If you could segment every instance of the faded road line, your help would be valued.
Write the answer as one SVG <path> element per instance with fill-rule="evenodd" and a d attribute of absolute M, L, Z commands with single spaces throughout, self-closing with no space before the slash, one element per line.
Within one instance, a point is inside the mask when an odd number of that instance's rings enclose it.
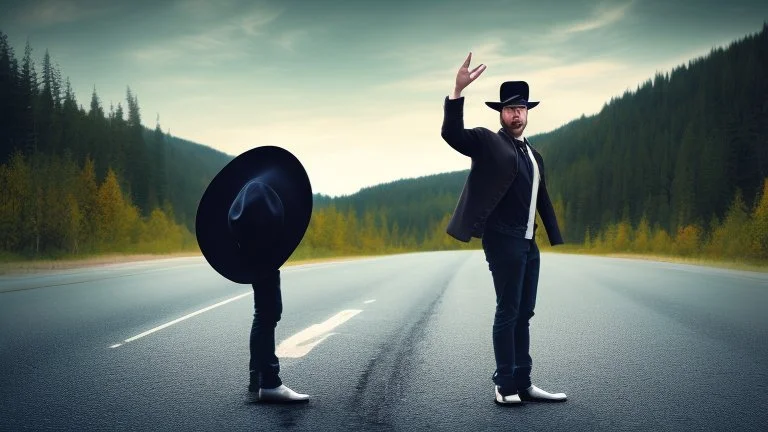
<path fill-rule="evenodd" d="M 210 310 L 252 294 L 254 293 L 251 291 L 228 299 L 207 307 L 191 313 L 169 322 L 129 338 L 120 343 L 112 345 L 108 348 L 116 348 L 125 344 L 133 341 L 180 322 L 192 317 Z"/>

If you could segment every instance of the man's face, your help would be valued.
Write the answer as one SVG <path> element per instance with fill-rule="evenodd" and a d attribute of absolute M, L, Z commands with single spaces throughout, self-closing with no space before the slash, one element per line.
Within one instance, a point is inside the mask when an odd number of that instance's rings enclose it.
<path fill-rule="evenodd" d="M 526 106 L 504 106 L 501 112 L 501 123 L 503 128 L 517 138 L 522 135 L 524 130 L 527 125 L 527 113 L 528 111 Z"/>

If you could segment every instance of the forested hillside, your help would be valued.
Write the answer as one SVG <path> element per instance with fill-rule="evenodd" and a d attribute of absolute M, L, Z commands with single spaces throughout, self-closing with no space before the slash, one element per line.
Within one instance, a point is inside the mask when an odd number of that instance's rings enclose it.
<path fill-rule="evenodd" d="M 768 31 L 765 25 L 762 31 L 676 68 L 668 73 L 660 73 L 636 89 L 608 102 L 598 115 L 576 120 L 552 133 L 537 136 L 534 142 L 546 158 L 550 188 L 563 198 L 570 227 L 568 240 L 583 241 L 588 228 L 593 235 L 623 221 L 636 227 L 643 218 L 651 225 L 673 234 L 687 226 L 695 226 L 708 234 L 720 223 L 739 195 L 749 210 L 759 197 L 768 174 Z"/>
<path fill-rule="evenodd" d="M 204 146 L 173 137 L 162 131 L 158 120 L 153 131 L 143 127 L 137 96 L 127 87 L 125 104 L 104 108 L 95 88 L 87 109 L 75 99 L 69 78 L 65 79 L 46 50 L 38 72 L 29 43 L 20 62 L 4 34 L 0 31 L 0 254 L 9 257 L 50 257 L 119 252 L 164 252 L 197 247 L 192 232 L 196 207 L 203 190 L 213 175 L 233 157 Z"/>

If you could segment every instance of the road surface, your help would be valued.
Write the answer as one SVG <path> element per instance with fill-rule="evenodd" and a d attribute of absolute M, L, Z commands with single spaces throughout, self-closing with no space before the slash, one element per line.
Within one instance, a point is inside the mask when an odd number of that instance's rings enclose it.
<path fill-rule="evenodd" d="M 544 253 L 536 312 L 531 324 L 534 384 L 547 390 L 568 393 L 569 401 L 562 404 L 528 404 L 513 408 L 494 405 L 491 377 L 494 367 L 491 337 L 494 303 L 492 281 L 481 250 L 413 254 L 283 268 L 282 275 L 284 313 L 277 329 L 283 381 L 297 391 L 312 394 L 311 403 L 298 406 L 256 404 L 247 391 L 248 336 L 253 312 L 251 286 L 233 284 L 215 273 L 200 257 L 107 266 L 46 274 L 0 278 L 0 430 L 297 430 L 330 431 L 490 430 L 595 431 L 764 430 L 768 414 L 768 275 L 648 261 Z"/>

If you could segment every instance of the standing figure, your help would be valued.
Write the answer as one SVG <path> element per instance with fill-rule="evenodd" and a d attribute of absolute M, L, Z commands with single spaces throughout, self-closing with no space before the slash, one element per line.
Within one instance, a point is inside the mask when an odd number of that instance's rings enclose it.
<path fill-rule="evenodd" d="M 279 269 L 291 255 L 305 234 L 312 212 L 312 190 L 308 176 L 299 160 L 287 150 L 272 145 L 251 149 L 232 160 L 214 177 L 200 200 L 196 218 L 196 234 L 199 246 L 208 263 L 221 275 L 236 283 L 251 284 L 254 294 L 254 314 L 250 334 L 249 391 L 258 394 L 259 401 L 272 402 L 306 402 L 310 396 L 295 392 L 283 384 L 279 376 L 279 360 L 275 353 L 275 328 L 282 314 L 282 304 Z"/>
<path fill-rule="evenodd" d="M 525 81 L 508 81 L 501 84 L 499 102 L 486 102 L 487 106 L 499 112 L 501 128 L 497 133 L 483 127 L 464 129 L 462 90 L 481 75 L 487 66 L 481 64 L 470 71 L 471 52 L 458 71 L 454 90 L 445 100 L 441 136 L 455 150 L 472 159 L 471 170 L 447 229 L 448 235 L 466 243 L 473 237 L 482 238 L 482 244 L 493 280 L 496 296 L 496 305 L 492 336 L 496 367 L 492 379 L 495 385 L 495 402 L 501 404 L 518 404 L 524 401 L 565 401 L 565 393 L 549 393 L 533 385 L 531 381 L 532 360 L 530 354 L 529 320 L 533 317 L 540 269 L 540 255 L 535 239 L 535 216 L 538 211 L 552 245 L 563 244 L 556 217 L 546 188 L 543 159 L 523 135 L 527 122 L 528 111 L 540 103 L 528 101 L 529 87 Z"/>

